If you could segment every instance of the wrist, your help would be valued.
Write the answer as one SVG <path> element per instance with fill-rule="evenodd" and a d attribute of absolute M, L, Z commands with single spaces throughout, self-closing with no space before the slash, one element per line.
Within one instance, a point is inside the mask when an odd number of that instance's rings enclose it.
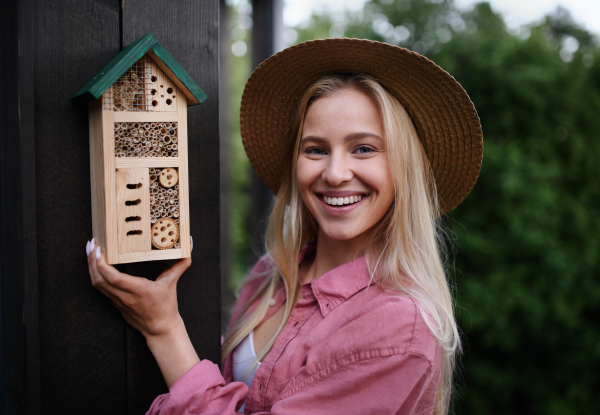
<path fill-rule="evenodd" d="M 182 318 L 178 315 L 178 322 L 168 331 L 157 334 L 145 334 L 147 345 L 155 358 L 160 368 L 169 389 L 172 384 L 196 364 L 200 361 L 190 340 Z"/>

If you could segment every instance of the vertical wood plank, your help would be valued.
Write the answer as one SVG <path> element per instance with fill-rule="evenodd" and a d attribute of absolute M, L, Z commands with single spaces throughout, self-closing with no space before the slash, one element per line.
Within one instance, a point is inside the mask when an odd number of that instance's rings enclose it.
<path fill-rule="evenodd" d="M 179 179 L 179 195 L 180 217 L 180 239 L 182 254 L 182 258 L 187 258 L 191 256 L 190 243 L 190 223 L 189 206 L 188 151 L 187 105 L 186 98 L 181 94 L 181 98 L 178 102 L 178 146 L 180 154 Z"/>
<path fill-rule="evenodd" d="M 151 250 L 149 179 L 149 168 L 135 168 L 133 169 L 116 169 L 116 191 L 118 247 L 119 253 L 146 252 Z"/>
<path fill-rule="evenodd" d="M 114 134 L 114 110 L 103 105 L 102 112 L 103 159 L 104 169 L 104 181 L 103 186 L 106 217 L 105 216 L 107 245 L 105 252 L 108 264 L 116 264 L 118 261 L 118 238 L 117 227 L 118 215 L 116 205 L 116 176 Z"/>
<path fill-rule="evenodd" d="M 89 118 L 89 126 L 90 166 L 90 178 L 92 209 L 92 228 L 93 236 L 98 244 L 104 252 L 107 252 L 106 206 L 104 187 L 104 167 L 103 140 L 102 106 L 105 98 L 103 97 L 88 104 Z"/>
<path fill-rule="evenodd" d="M 178 299 L 180 311 L 193 344 L 201 358 L 209 359 L 216 363 L 220 363 L 220 333 L 219 189 L 218 64 L 219 50 L 218 39 L 219 21 L 218 0 L 177 2 L 177 8 L 172 3 L 156 0 L 129 0 L 124 2 L 123 19 L 123 43 L 127 44 L 151 32 L 209 97 L 204 103 L 187 109 L 188 123 L 188 146 L 190 213 L 190 233 L 194 237 L 193 264 L 180 279 L 178 285 Z M 127 342 L 128 383 L 128 414 L 144 413 L 156 395 L 168 391 L 143 338 L 136 332 L 128 329 Z M 155 261 L 151 263 L 130 264 L 125 267 L 127 272 L 154 279 L 161 270 L 172 262 Z"/>
<path fill-rule="evenodd" d="M 126 406 L 125 322 L 110 300 L 91 286 L 84 251 L 85 242 L 92 237 L 88 111 L 87 105 L 75 105 L 70 98 L 106 65 L 119 51 L 119 2 L 112 0 L 49 0 L 33 2 L 35 21 L 27 27 L 33 31 L 35 43 L 35 105 L 23 112 L 35 116 L 37 218 L 38 232 L 39 301 L 42 401 L 40 414 L 124 414 Z"/>
<path fill-rule="evenodd" d="M 38 287 L 36 193 L 32 190 L 36 187 L 34 94 L 34 34 L 32 29 L 34 20 L 34 2 L 30 0 L 20 0 L 4 4 L 0 18 L 0 39 L 3 57 L 0 61 L 0 76 L 3 80 L 0 86 L 1 106 L 0 117 L 3 127 L 3 133 L 0 142 L 0 305 L 0 329 L 0 413 L 11 414 L 40 413 L 40 364 L 38 294 Z"/>

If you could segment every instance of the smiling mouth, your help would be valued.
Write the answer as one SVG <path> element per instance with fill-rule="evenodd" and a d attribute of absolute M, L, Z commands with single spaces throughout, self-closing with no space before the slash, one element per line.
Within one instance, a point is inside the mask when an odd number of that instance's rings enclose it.
<path fill-rule="evenodd" d="M 328 205 L 333 206 L 345 206 L 357 203 L 367 196 L 359 195 L 344 197 L 330 197 L 321 195 L 322 200 Z"/>

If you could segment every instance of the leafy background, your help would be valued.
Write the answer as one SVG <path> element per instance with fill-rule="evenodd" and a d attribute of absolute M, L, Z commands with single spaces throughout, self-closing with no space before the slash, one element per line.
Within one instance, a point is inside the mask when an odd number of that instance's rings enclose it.
<path fill-rule="evenodd" d="M 360 12 L 313 15 L 310 20 L 285 32 L 288 44 L 324 37 L 360 37 L 396 44 L 422 53 L 453 75 L 466 89 L 478 110 L 484 133 L 484 159 L 480 177 L 471 195 L 446 218 L 452 239 L 451 277 L 455 287 L 456 309 L 465 347 L 457 379 L 453 410 L 457 414 L 597 414 L 600 407 L 600 173 L 600 40 L 575 23 L 567 11 L 559 8 L 542 21 L 510 31 L 500 15 L 494 13 L 488 3 L 478 3 L 471 11 L 458 10 L 451 0 L 370 0 Z M 250 59 L 240 43 L 249 44 L 251 6 L 245 1 L 237 0 L 230 7 L 231 44 L 236 53 L 230 66 L 231 98 L 231 241 L 233 256 L 231 288 L 235 289 L 251 264 L 247 218 L 250 203 L 248 166 L 239 135 L 239 105 L 243 86 L 250 73 Z"/>

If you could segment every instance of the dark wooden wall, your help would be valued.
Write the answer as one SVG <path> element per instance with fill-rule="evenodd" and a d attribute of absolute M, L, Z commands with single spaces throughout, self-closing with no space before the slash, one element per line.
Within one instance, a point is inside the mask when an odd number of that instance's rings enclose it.
<path fill-rule="evenodd" d="M 209 96 L 204 104 L 189 109 L 190 193 L 191 232 L 194 238 L 193 265 L 180 280 L 178 291 L 180 311 L 200 357 L 220 361 L 219 212 L 219 72 L 219 6 L 217 0 L 167 2 L 158 0 L 55 0 L 45 1 L 19 0 L 4 4 L 1 20 L 1 118 L 4 128 L 0 142 L 0 266 L 2 313 L 2 327 L 0 413 L 17 414 L 33 413 L 144 414 L 155 396 L 168 390 L 142 336 L 128 327 L 111 302 L 90 285 L 85 254 L 85 242 L 91 238 L 91 215 L 87 108 L 75 105 L 70 98 L 127 44 L 151 32 Z M 125 265 L 122 271 L 154 279 L 168 261 Z"/>

